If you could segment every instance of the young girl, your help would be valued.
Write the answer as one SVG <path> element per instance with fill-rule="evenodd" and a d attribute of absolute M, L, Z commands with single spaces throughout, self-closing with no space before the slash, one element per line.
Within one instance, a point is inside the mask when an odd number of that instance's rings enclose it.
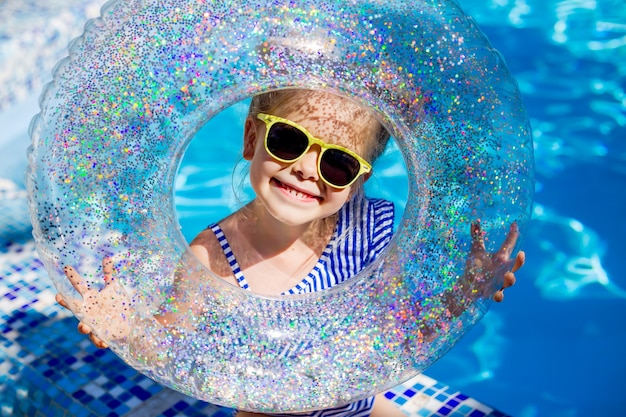
<path fill-rule="evenodd" d="M 389 135 L 369 111 L 344 98 L 320 91 L 298 90 L 284 90 L 260 95 L 253 98 L 245 123 L 243 157 L 250 162 L 250 181 L 257 197 L 246 206 L 203 231 L 190 244 L 191 251 L 208 268 L 219 277 L 254 293 L 265 295 L 294 294 L 328 289 L 356 275 L 379 256 L 392 237 L 394 212 L 392 202 L 364 197 L 362 184 L 371 176 L 371 164 L 384 149 Z M 72 267 L 66 267 L 66 274 L 84 300 L 66 300 L 57 295 L 60 304 L 75 311 L 88 302 L 104 311 L 116 311 L 120 306 L 106 306 L 112 292 L 120 295 L 124 291 L 114 282 L 112 262 L 108 257 L 102 262 L 106 287 L 100 291 L 89 289 Z M 385 399 L 372 397 L 339 408 L 298 415 L 317 416 L 399 416 L 404 415 Z M 470 257 L 481 262 L 484 268 L 493 270 L 508 261 L 517 236 L 513 227 L 501 250 L 493 256 L 486 254 L 478 225 L 474 225 L 472 231 L 475 241 Z M 522 266 L 524 254 L 519 252 L 511 272 L 506 273 L 503 289 L 514 284 L 514 271 Z M 108 347 L 83 323 L 79 323 L 79 331 L 88 335 L 98 347 Z M 129 331 L 122 323 L 120 328 L 109 332 L 124 337 Z M 167 314 L 156 317 L 164 326 L 174 321 Z M 240 411 L 238 417 L 259 415 Z M 501 289 L 494 298 L 500 302 L 503 296 Z M 92 307 L 89 314 L 96 314 Z"/>

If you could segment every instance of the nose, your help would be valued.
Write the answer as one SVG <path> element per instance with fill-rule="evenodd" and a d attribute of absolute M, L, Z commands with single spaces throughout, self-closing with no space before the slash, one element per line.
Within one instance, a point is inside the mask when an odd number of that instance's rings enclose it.
<path fill-rule="evenodd" d="M 317 163 L 320 152 L 319 147 L 314 145 L 303 155 L 300 159 L 293 163 L 292 168 L 293 172 L 295 172 L 301 180 L 306 180 L 319 181 L 319 175 L 317 167 Z"/>

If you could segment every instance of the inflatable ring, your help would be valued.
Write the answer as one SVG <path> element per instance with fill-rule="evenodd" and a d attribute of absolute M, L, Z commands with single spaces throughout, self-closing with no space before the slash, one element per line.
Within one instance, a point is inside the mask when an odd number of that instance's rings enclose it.
<path fill-rule="evenodd" d="M 502 241 L 514 221 L 524 234 L 529 219 L 533 192 L 533 157 L 530 130 L 516 84 L 499 54 L 453 0 L 389 1 L 258 0 L 211 2 L 189 0 L 119 0 L 105 4 L 100 17 L 87 23 L 84 34 L 70 45 L 69 57 L 59 63 L 41 98 L 41 111 L 31 123 L 30 169 L 27 178 L 34 235 L 39 254 L 60 294 L 78 297 L 62 269 L 72 264 L 92 287 L 102 285 L 101 257 L 113 256 L 117 276 L 132 303 L 126 317 L 133 327 L 130 336 L 117 340 L 108 333 L 107 323 L 90 323 L 122 359 L 155 380 L 198 399 L 240 409 L 270 412 L 292 412 L 339 406 L 387 389 L 421 372 L 444 353 L 486 312 L 489 296 L 468 299 L 458 284 L 471 246 L 470 223 L 478 218 L 493 244 Z M 399 228 L 384 257 L 358 276 L 330 290 L 306 295 L 271 298 L 252 295 L 217 278 L 192 257 L 179 228 L 173 202 L 173 183 L 182 155 L 197 130 L 223 108 L 258 93 L 281 88 L 319 89 L 339 94 L 371 108 L 393 135 L 402 150 L 409 177 L 409 199 Z M 180 297 L 187 308 L 184 325 L 174 330 L 157 326 L 150 319 L 170 297 Z M 175 274 L 187 280 L 194 289 L 171 289 Z M 445 299 L 464 303 L 463 314 L 450 314 Z M 89 322 L 85 312 L 76 311 L 78 317 Z M 291 348 L 297 355 L 282 354 Z M 290 389 L 276 390 L 277 383 Z"/>

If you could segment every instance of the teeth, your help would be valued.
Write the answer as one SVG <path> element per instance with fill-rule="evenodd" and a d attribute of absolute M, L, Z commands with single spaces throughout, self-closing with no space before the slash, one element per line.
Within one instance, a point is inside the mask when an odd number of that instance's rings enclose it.
<path fill-rule="evenodd" d="M 285 184 L 283 184 L 283 188 L 288 191 L 289 194 L 296 198 L 300 199 L 304 199 L 312 197 L 311 195 L 301 192 Z"/>
<path fill-rule="evenodd" d="M 288 188 L 289 193 L 295 197 L 300 199 L 307 198 L 308 196 L 308 195 L 291 188 Z"/>

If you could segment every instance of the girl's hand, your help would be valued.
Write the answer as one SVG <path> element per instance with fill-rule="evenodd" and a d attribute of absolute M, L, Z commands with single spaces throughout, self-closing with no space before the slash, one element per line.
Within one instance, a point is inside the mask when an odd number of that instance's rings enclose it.
<path fill-rule="evenodd" d="M 60 294 L 56 294 L 56 302 L 84 318 L 78 325 L 78 331 L 83 334 L 88 334 L 92 342 L 99 348 L 107 348 L 108 344 L 94 333 L 92 329 L 96 328 L 105 333 L 108 339 L 121 340 L 127 337 L 130 332 L 130 301 L 125 291 L 113 274 L 113 263 L 111 258 L 105 257 L 102 263 L 105 286 L 101 289 L 92 289 L 71 266 L 65 266 L 64 271 L 66 276 L 82 297 L 82 300 L 75 298 L 65 298 Z"/>
<path fill-rule="evenodd" d="M 497 274 L 499 270 L 509 264 L 512 251 L 519 236 L 518 226 L 514 223 L 510 226 L 510 230 L 499 250 L 492 254 L 487 253 L 484 242 L 484 235 L 478 222 L 474 222 L 471 226 L 472 244 L 471 251 L 466 264 L 465 281 L 467 287 L 471 289 L 471 295 L 488 296 L 492 290 L 493 286 L 492 280 L 498 278 Z M 525 261 L 525 253 L 521 250 L 516 256 L 510 271 L 505 272 L 503 282 L 499 290 L 493 295 L 493 299 L 497 302 L 501 302 L 504 298 L 504 289 L 508 288 L 515 284 L 516 279 L 514 274 L 518 269 L 522 267 Z"/>

